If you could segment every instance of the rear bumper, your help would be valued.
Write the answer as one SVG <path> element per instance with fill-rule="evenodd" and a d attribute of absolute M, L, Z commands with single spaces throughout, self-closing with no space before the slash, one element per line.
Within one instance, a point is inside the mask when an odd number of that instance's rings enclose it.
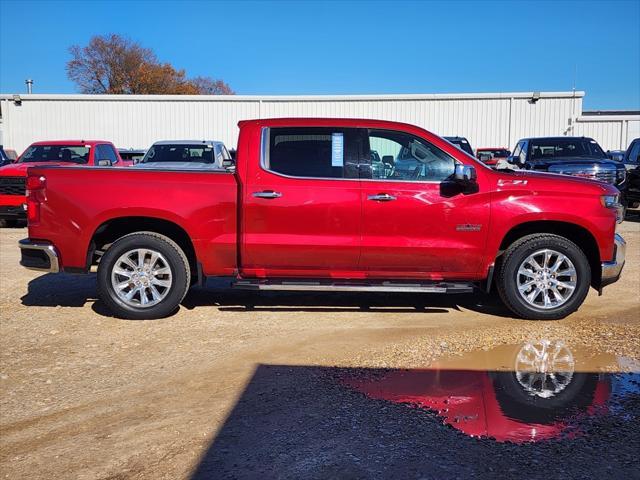
<path fill-rule="evenodd" d="M 28 239 L 19 240 L 19 246 L 21 250 L 21 256 L 20 265 L 28 269 L 55 273 L 59 272 L 59 255 L 56 248 L 51 243 L 32 241 Z"/>
<path fill-rule="evenodd" d="M 614 240 L 615 244 L 614 251 L 614 257 L 612 261 L 606 262 L 602 262 L 601 281 L 600 289 L 615 282 L 619 279 L 625 262 L 626 252 L 626 242 L 619 234 L 615 234 Z"/>

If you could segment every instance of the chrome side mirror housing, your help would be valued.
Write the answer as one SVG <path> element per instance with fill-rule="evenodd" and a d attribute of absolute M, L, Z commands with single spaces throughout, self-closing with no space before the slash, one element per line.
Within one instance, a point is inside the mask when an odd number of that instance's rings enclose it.
<path fill-rule="evenodd" d="M 476 182 L 477 176 L 476 170 L 474 166 L 460 164 L 456 164 L 454 174 L 454 178 L 457 182 L 465 184 L 471 184 Z"/>
<path fill-rule="evenodd" d="M 113 165 L 111 161 L 112 160 L 104 159 L 99 159 L 97 163 L 98 166 L 104 167 L 111 166 Z"/>

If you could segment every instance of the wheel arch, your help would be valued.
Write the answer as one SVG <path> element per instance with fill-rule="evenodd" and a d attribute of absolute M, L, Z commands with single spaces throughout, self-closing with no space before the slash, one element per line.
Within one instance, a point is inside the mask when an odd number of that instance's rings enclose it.
<path fill-rule="evenodd" d="M 585 254 L 589 262 L 591 269 L 591 285 L 595 288 L 600 284 L 601 278 L 601 261 L 599 248 L 596 239 L 590 231 L 584 227 L 575 223 L 565 221 L 544 220 L 540 221 L 528 221 L 516 225 L 506 232 L 501 242 L 495 258 L 495 265 L 499 263 L 506 249 L 517 240 L 531 234 L 554 234 L 566 238 L 576 244 Z M 493 276 L 496 269 L 492 269 L 491 276 Z M 491 278 L 489 284 L 493 283 L 493 278 Z"/>
<path fill-rule="evenodd" d="M 98 263 L 101 255 L 114 241 L 126 235 L 137 232 L 148 231 L 163 235 L 174 241 L 183 251 L 187 257 L 192 273 L 199 272 L 197 255 L 191 238 L 183 227 L 172 221 L 160 218 L 148 216 L 125 216 L 111 218 L 101 223 L 92 234 L 87 251 L 87 269 Z"/>

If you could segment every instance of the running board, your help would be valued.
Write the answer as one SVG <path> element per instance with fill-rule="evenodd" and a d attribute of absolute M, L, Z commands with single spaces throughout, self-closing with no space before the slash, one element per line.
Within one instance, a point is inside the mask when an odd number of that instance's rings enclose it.
<path fill-rule="evenodd" d="M 381 282 L 370 282 L 322 281 L 282 280 L 243 279 L 235 282 L 232 287 L 236 289 L 251 290 L 296 291 L 361 292 L 387 292 L 410 293 L 444 293 L 449 294 L 472 293 L 474 289 L 474 284 L 469 282 L 430 282 L 418 283 L 385 281 Z"/>

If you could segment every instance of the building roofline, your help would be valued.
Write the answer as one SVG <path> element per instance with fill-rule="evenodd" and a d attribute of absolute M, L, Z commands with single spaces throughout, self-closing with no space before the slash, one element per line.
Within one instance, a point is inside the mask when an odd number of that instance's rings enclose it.
<path fill-rule="evenodd" d="M 535 96 L 541 98 L 581 98 L 585 96 L 585 91 L 570 91 L 566 92 L 514 92 L 492 93 L 457 93 L 435 94 L 384 94 L 376 95 L 372 94 L 362 95 L 141 95 L 65 94 L 0 94 L 0 100 L 14 100 L 14 96 L 18 95 L 21 101 L 35 100 L 40 101 L 62 101 L 66 100 L 83 101 L 165 101 L 236 102 L 263 101 L 267 102 L 290 101 L 361 101 L 384 100 L 390 101 L 405 100 L 455 100 L 488 99 L 531 98 Z"/>
<path fill-rule="evenodd" d="M 581 116 L 640 116 L 640 110 L 590 110 L 588 111 L 583 111 Z"/>

